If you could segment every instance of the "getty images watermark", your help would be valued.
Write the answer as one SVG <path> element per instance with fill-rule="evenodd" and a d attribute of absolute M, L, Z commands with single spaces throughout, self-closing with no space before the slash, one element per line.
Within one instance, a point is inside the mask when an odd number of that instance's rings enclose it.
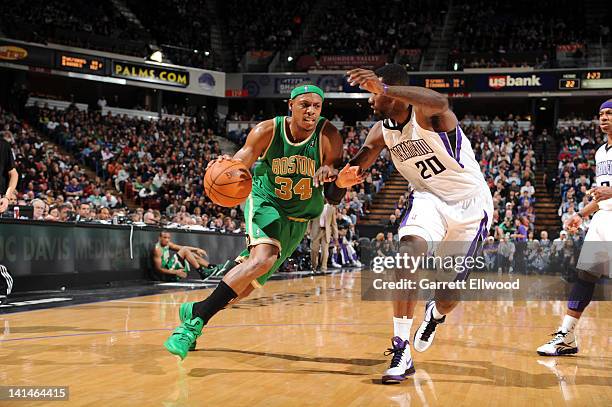
<path fill-rule="evenodd" d="M 558 245 L 551 247 L 526 244 L 507 254 L 502 248 L 493 251 L 486 243 L 482 249 L 470 242 L 445 242 L 431 243 L 433 254 L 414 256 L 407 253 L 371 257 L 370 267 L 363 270 L 361 274 L 362 299 L 377 301 L 417 299 L 422 300 L 448 295 L 448 299 L 455 299 L 463 301 L 480 300 L 487 301 L 540 300 L 567 300 L 573 285 L 579 274 L 583 274 L 596 281 L 612 278 L 612 242 L 589 242 Z M 593 301 L 612 301 L 612 284 L 598 284 L 593 296 Z M 474 255 L 455 255 L 451 253 L 474 253 Z"/>
<path fill-rule="evenodd" d="M 467 256 L 449 255 L 429 255 L 413 256 L 406 253 L 398 253 L 392 256 L 377 256 L 373 258 L 370 269 L 362 272 L 362 299 L 367 300 L 382 300 L 410 298 L 429 299 L 433 293 L 444 293 L 450 297 L 465 300 L 498 299 L 521 290 L 521 277 L 505 275 L 490 272 L 491 266 L 484 255 Z"/>
<path fill-rule="evenodd" d="M 484 256 L 411 256 L 406 253 L 398 254 L 394 256 L 380 256 L 374 257 L 372 265 L 372 272 L 380 276 L 372 280 L 373 288 L 377 290 L 414 290 L 418 289 L 481 290 L 520 290 L 520 279 L 516 278 L 512 281 L 488 281 L 484 278 L 473 278 L 468 276 L 474 271 L 482 271 L 487 269 L 487 264 Z M 402 278 L 407 273 L 414 275 Z"/>

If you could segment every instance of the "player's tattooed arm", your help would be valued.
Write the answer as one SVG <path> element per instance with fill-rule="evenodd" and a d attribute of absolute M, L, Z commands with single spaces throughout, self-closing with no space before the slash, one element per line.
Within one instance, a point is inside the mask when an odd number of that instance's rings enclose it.
<path fill-rule="evenodd" d="M 251 168 L 256 161 L 266 152 L 272 140 L 274 132 L 274 119 L 259 122 L 249 133 L 244 146 L 235 153 L 233 157 L 226 155 L 219 156 L 216 160 L 210 162 L 207 168 L 215 162 L 230 159 L 242 161 L 247 168 Z"/>

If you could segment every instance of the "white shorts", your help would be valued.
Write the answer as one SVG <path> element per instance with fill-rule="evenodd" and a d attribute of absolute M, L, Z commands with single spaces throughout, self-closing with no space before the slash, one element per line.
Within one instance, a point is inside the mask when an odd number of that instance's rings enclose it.
<path fill-rule="evenodd" d="M 410 196 L 408 209 L 400 225 L 398 232 L 400 238 L 411 235 L 420 237 L 427 241 L 429 253 L 434 252 L 438 255 L 459 255 L 474 256 L 479 242 L 485 239 L 492 222 L 493 210 L 493 204 L 490 192 L 487 188 L 472 198 L 452 203 L 446 203 L 430 192 L 420 192 L 414 191 Z"/>
<path fill-rule="evenodd" d="M 590 223 L 588 231 L 585 237 L 577 264 L 577 269 L 586 271 L 596 276 L 603 276 L 607 275 L 612 277 L 612 256 L 610 252 L 612 248 L 612 211 L 606 210 L 599 210 L 593 217 Z"/>

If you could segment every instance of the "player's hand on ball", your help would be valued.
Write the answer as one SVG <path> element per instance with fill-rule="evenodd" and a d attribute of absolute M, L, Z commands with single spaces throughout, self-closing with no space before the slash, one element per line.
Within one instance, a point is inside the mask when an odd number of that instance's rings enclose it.
<path fill-rule="evenodd" d="M 577 214 L 575 214 L 566 220 L 564 227 L 568 232 L 573 233 L 575 233 L 578 229 L 582 223 L 582 218 Z"/>
<path fill-rule="evenodd" d="M 5 197 L 1 197 L 3 198 L 0 198 L 0 213 L 3 213 L 7 209 L 9 204 L 9 200 Z"/>
<path fill-rule="evenodd" d="M 596 202 L 598 202 L 612 198 L 612 187 L 606 186 L 597 186 L 599 187 L 594 187 L 587 192 L 587 193 L 593 197 Z"/>
<path fill-rule="evenodd" d="M 346 188 L 362 183 L 366 177 L 366 173 L 362 171 L 359 166 L 351 166 L 347 163 L 343 169 L 339 172 L 336 181 L 336 185 L 340 188 Z"/>
<path fill-rule="evenodd" d="M 220 162 L 226 160 L 233 160 L 233 157 L 229 155 L 225 154 L 223 155 L 219 155 L 215 160 L 211 160 L 208 164 L 206 168 L 207 169 L 208 169 L 213 165 L 218 162 Z"/>
<path fill-rule="evenodd" d="M 339 171 L 327 165 L 323 165 L 317 170 L 313 178 L 313 183 L 316 188 L 326 182 L 331 182 L 336 179 Z"/>
<path fill-rule="evenodd" d="M 347 72 L 348 76 L 349 76 L 348 81 L 352 86 L 357 86 L 358 84 L 360 88 L 375 94 L 380 94 L 384 92 L 384 88 L 383 84 L 373 71 L 369 70 L 361 69 L 354 69 Z"/>

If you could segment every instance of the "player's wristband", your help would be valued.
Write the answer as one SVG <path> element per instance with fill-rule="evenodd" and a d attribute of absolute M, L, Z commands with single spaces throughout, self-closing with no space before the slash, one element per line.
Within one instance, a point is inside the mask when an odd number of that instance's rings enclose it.
<path fill-rule="evenodd" d="M 330 204 L 335 205 L 339 204 L 346 193 L 346 188 L 339 188 L 334 180 L 334 182 L 326 183 L 324 185 L 324 196 L 328 200 Z"/>
<path fill-rule="evenodd" d="M 577 215 L 582 219 L 584 219 L 585 216 L 580 213 L 581 212 L 576 212 Z"/>

